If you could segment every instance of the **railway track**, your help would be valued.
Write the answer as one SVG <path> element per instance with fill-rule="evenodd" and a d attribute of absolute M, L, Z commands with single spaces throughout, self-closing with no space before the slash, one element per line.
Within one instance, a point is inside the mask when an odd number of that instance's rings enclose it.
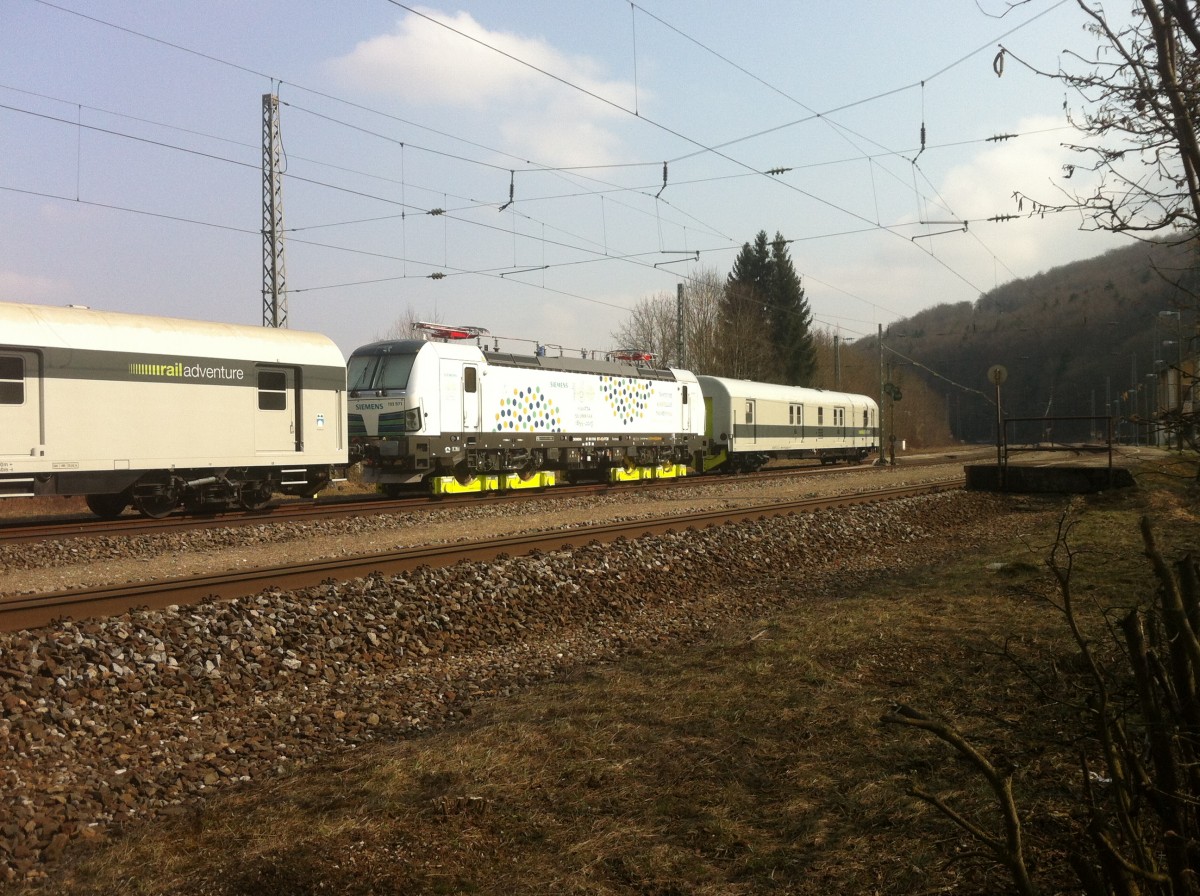
<path fill-rule="evenodd" d="M 15 544 L 74 537 L 123 536 L 176 531 L 310 521 L 365 514 L 417 512 L 482 501 L 494 504 L 607 493 L 633 489 L 640 491 L 710 485 L 723 480 L 708 476 L 613 485 L 605 483 L 557 486 L 552 489 L 510 492 L 489 492 L 483 497 L 472 495 L 432 497 L 423 493 L 397 499 L 371 495 L 341 497 L 310 502 L 282 503 L 262 512 L 237 511 L 215 514 L 176 514 L 159 520 L 127 515 L 114 520 L 104 520 L 82 515 L 56 519 L 39 518 L 34 520 L 15 518 L 0 522 L 0 544 Z M 774 469 L 737 477 L 743 481 L 763 481 L 783 477 L 854 471 L 859 467 L 806 466 Z"/>
<path fill-rule="evenodd" d="M 16 595 L 0 598 L 0 631 L 11 631 L 45 625 L 61 617 L 80 618 L 115 614 L 137 607 L 160 607 L 193 603 L 209 598 L 230 599 L 261 593 L 264 589 L 295 590 L 333 579 L 344 580 L 374 574 L 393 574 L 424 566 L 447 566 L 463 561 L 487 561 L 502 555 L 518 555 L 663 533 L 890 500 L 962 488 L 966 480 L 957 479 L 834 496 L 765 503 L 733 509 L 710 510 L 573 529 L 536 532 L 484 540 L 410 548 L 264 568 L 29 595 Z"/>

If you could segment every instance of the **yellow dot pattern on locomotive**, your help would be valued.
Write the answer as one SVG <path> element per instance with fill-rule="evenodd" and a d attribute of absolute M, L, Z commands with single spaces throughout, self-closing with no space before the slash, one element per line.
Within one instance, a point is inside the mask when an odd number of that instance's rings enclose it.
<path fill-rule="evenodd" d="M 512 396 L 501 397 L 496 415 L 496 431 L 527 431 L 562 432 L 562 415 L 554 402 L 544 395 L 539 387 L 529 387 L 522 389 L 514 389 Z"/>
<path fill-rule="evenodd" d="M 649 405 L 651 386 L 649 381 L 626 377 L 602 376 L 600 380 L 601 392 L 621 423 L 628 424 L 646 415 Z"/>

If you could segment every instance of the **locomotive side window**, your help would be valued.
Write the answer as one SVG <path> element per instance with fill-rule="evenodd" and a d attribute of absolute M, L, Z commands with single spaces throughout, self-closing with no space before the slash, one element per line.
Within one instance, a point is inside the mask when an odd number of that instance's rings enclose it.
<path fill-rule="evenodd" d="M 24 403 L 24 359 L 19 357 L 0 357 L 0 404 L 11 405 L 19 405 Z"/>
<path fill-rule="evenodd" d="M 284 373 L 272 371 L 260 371 L 258 375 L 258 408 L 265 410 L 285 410 L 287 406 L 287 378 Z"/>

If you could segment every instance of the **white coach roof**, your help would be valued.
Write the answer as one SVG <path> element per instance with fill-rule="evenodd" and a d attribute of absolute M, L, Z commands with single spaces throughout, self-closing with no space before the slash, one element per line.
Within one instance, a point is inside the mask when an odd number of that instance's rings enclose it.
<path fill-rule="evenodd" d="M 871 397 L 865 395 L 801 387 L 771 384 L 728 378 L 700 375 L 698 379 L 705 395 L 719 394 L 729 399 L 755 399 L 767 401 L 804 402 L 815 402 L 823 404 L 865 404 L 869 406 L 877 404 Z"/>
<path fill-rule="evenodd" d="M 103 311 L 76 306 L 61 307 L 24 304 L 0 303 L 0 345 L 55 348 L 85 349 L 237 359 L 255 361 L 345 367 L 340 349 L 329 338 L 319 333 Z"/>

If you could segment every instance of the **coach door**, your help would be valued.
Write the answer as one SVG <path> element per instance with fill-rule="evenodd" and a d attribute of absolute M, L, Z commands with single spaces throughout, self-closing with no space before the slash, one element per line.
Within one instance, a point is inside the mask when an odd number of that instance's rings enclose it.
<path fill-rule="evenodd" d="M 23 457 L 40 456 L 43 450 L 41 414 L 41 369 L 39 356 L 35 353 L 0 350 L 0 456 L 16 456 Z"/>
<path fill-rule="evenodd" d="M 255 423 L 255 449 L 259 453 L 294 452 L 301 449 L 297 412 L 296 373 L 293 368 L 260 367 L 257 371 L 257 405 Z"/>
<path fill-rule="evenodd" d="M 464 365 L 462 373 L 463 395 L 463 433 L 478 433 L 480 428 L 481 410 L 478 369 L 475 365 Z"/>

